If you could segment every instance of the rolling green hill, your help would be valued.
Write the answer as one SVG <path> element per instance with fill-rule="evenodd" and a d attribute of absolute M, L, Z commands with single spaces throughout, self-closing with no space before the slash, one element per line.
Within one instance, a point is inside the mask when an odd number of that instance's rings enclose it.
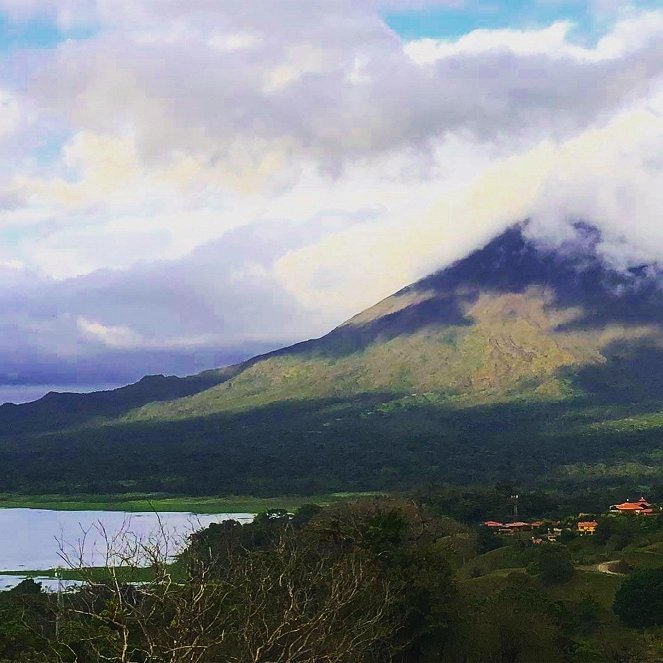
<path fill-rule="evenodd" d="M 598 232 L 579 223 L 574 240 L 551 250 L 528 238 L 526 226 L 516 226 L 461 261 L 406 288 L 356 316 L 323 337 L 252 359 L 244 364 L 183 379 L 152 377 L 122 390 L 86 395 L 50 395 L 30 405 L 0 407 L 0 491 L 109 492 L 144 490 L 211 493 L 270 493 L 401 488 L 425 481 L 490 481 L 502 478 L 524 482 L 663 482 L 663 436 L 663 294 L 660 271 L 654 265 L 619 271 L 608 268 L 597 255 Z"/>

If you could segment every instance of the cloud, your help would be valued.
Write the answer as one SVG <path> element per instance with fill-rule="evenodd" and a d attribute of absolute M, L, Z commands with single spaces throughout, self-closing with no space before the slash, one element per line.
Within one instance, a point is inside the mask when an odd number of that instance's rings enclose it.
<path fill-rule="evenodd" d="M 426 212 L 401 216 L 386 224 L 381 222 L 348 229 L 318 243 L 287 253 L 275 266 L 281 278 L 303 302 L 325 301 L 345 314 L 365 308 L 403 286 L 459 258 L 515 222 L 529 218 L 531 234 L 550 245 L 562 244 L 572 223 L 580 219 L 596 224 L 605 235 L 599 250 L 610 263 L 619 268 L 663 259 L 663 237 L 660 231 L 663 190 L 663 85 L 659 94 L 597 128 L 564 142 L 543 141 L 529 151 L 492 162 L 471 184 L 452 195 L 441 196 Z M 352 286 L 362 282 L 360 291 Z"/>
<path fill-rule="evenodd" d="M 118 383 L 137 379 L 148 372 L 190 373 L 210 367 L 232 363 L 300 339 L 302 329 L 322 333 L 332 321 L 318 310 L 307 310 L 275 280 L 272 265 L 286 247 L 315 237 L 310 231 L 300 234 L 295 227 L 274 229 L 251 227 L 234 230 L 222 239 L 203 246 L 181 260 L 138 265 L 128 270 L 104 271 L 58 281 L 33 273 L 18 265 L 0 265 L 0 354 L 3 358 L 0 384 L 30 384 L 37 383 L 77 385 Z"/>
<path fill-rule="evenodd" d="M 90 27 L 85 39 L 64 40 L 51 50 L 13 52 L 0 68 L 0 331 L 1 382 L 113 382 L 139 377 L 142 372 L 186 372 L 238 359 L 257 351 L 319 334 L 409 282 L 460 257 L 514 221 L 532 216 L 537 234 L 554 243 L 570 219 L 585 218 L 605 229 L 604 254 L 616 264 L 663 257 L 658 220 L 662 202 L 663 12 L 612 12 L 611 23 L 593 46 L 576 42 L 573 23 L 564 20 L 539 29 L 480 29 L 456 39 L 404 42 L 381 20 L 380 11 L 435 4 L 402 0 L 313 3 L 307 0 L 249 2 L 93 0 L 0 0 L 0 7 L 17 21 L 51 20 L 61 28 Z"/>
<path fill-rule="evenodd" d="M 136 332 L 126 325 L 105 325 L 101 323 L 90 320 L 80 315 L 76 321 L 77 326 L 83 335 L 106 346 L 113 348 L 132 348 L 139 347 L 142 343 L 142 337 Z"/>
<path fill-rule="evenodd" d="M 0 0 L 0 10 L 16 22 L 25 22 L 45 18 L 53 20 L 60 28 L 67 29 L 89 25 L 97 16 L 96 3 L 89 0 Z"/>
<path fill-rule="evenodd" d="M 18 104 L 14 96 L 6 91 L 0 89 L 0 140 L 14 131 L 19 123 L 20 115 Z"/>
<path fill-rule="evenodd" d="M 223 4 L 203 2 L 162 4 L 118 3 L 112 19 L 121 26 L 92 39 L 64 44 L 33 90 L 40 102 L 67 116 L 80 129 L 101 133 L 132 129 L 141 158 L 166 161 L 183 152 L 209 164 L 222 165 L 248 179 L 258 172 L 271 184 L 291 168 L 296 174 L 303 161 L 312 161 L 324 168 L 338 169 L 352 159 L 376 158 L 391 150 L 424 149 L 449 132 L 468 132 L 482 140 L 495 140 L 507 135 L 534 142 L 549 134 L 564 138 L 640 95 L 651 80 L 663 74 L 663 14 L 655 12 L 622 21 L 592 49 L 575 46 L 568 38 L 569 23 L 559 23 L 541 31 L 479 30 L 454 42 L 402 44 L 373 12 L 341 2 L 318 4 L 291 2 L 280 4 L 280 12 L 267 11 L 263 2 Z M 253 36 L 250 47 L 223 51 L 213 45 L 247 35 Z M 154 29 L 166 21 L 172 21 L 167 30 Z"/>

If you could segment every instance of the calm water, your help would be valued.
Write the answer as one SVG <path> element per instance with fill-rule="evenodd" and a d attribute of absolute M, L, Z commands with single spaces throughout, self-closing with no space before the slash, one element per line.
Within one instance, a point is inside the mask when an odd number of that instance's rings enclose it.
<path fill-rule="evenodd" d="M 209 515 L 197 515 L 189 513 L 160 513 L 146 512 L 130 513 L 106 511 L 65 511 L 17 508 L 13 509 L 0 509 L 0 571 L 49 569 L 65 565 L 59 553 L 61 548 L 75 558 L 81 557 L 81 545 L 84 541 L 82 557 L 86 565 L 104 565 L 106 545 L 103 531 L 109 538 L 126 533 L 144 539 L 151 536 L 162 538 L 158 533 L 163 530 L 173 542 L 181 542 L 190 533 L 211 523 L 231 519 L 247 523 L 254 517 L 250 513 L 232 513 Z M 0 576 L 0 590 L 16 584 L 22 578 L 18 576 Z M 170 555 L 178 551 L 174 547 L 169 550 Z"/>

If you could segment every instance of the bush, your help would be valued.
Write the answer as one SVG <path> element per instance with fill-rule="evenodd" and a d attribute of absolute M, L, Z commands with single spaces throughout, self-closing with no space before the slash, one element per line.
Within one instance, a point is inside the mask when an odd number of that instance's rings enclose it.
<path fill-rule="evenodd" d="M 574 568 L 569 558 L 568 551 L 563 546 L 551 545 L 542 545 L 537 550 L 533 560 L 527 567 L 528 572 L 534 575 L 538 575 L 544 584 L 559 584 L 570 581 L 574 574 Z"/>
<path fill-rule="evenodd" d="M 624 624 L 636 628 L 641 628 L 663 624 L 663 568 L 636 571 L 623 582 L 616 594 L 613 606 L 613 610 Z"/>

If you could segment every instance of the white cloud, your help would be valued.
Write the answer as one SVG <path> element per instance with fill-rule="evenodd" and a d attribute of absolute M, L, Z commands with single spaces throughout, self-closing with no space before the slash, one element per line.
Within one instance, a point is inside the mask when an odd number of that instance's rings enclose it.
<path fill-rule="evenodd" d="M 15 97 L 5 90 L 0 89 L 0 140 L 9 135 L 17 128 L 20 118 L 20 112 L 18 103 Z"/>
<path fill-rule="evenodd" d="M 316 243 L 288 253 L 276 265 L 279 276 L 303 303 L 313 307 L 315 302 L 323 302 L 345 317 L 368 306 L 413 281 L 457 259 L 516 221 L 532 218 L 531 233 L 552 244 L 565 238 L 564 226 L 580 219 L 596 224 L 604 233 L 603 254 L 618 267 L 663 259 L 663 236 L 660 229 L 663 204 L 663 115 L 654 110 L 660 98 L 652 97 L 638 107 L 622 114 L 604 125 L 564 142 L 544 141 L 526 152 L 494 162 L 466 188 L 439 198 L 425 213 L 402 214 L 386 223 L 382 221 L 349 229 Z"/>
<path fill-rule="evenodd" d="M 660 44 L 663 27 L 663 12 L 653 11 L 627 15 L 616 23 L 613 29 L 592 47 L 577 45 L 570 35 L 575 26 L 572 21 L 558 21 L 545 28 L 537 29 L 477 29 L 455 40 L 432 39 L 428 38 L 413 40 L 404 45 L 405 52 L 418 64 L 431 64 L 447 58 L 476 56 L 490 54 L 507 53 L 523 57 L 539 55 L 555 60 L 573 60 L 588 64 L 619 59 L 629 54 L 645 50 L 652 44 Z"/>
<path fill-rule="evenodd" d="M 478 29 L 456 40 L 443 40 L 424 38 L 407 42 L 404 47 L 405 52 L 418 64 L 431 64 L 441 59 L 459 56 L 474 56 L 495 51 L 503 51 L 523 56 L 532 55 L 546 55 L 554 58 L 575 57 L 581 56 L 592 51 L 571 45 L 568 40 L 568 35 L 574 24 L 568 21 L 559 21 L 546 28 L 529 30 L 499 29 L 495 30 L 485 29 Z"/>
<path fill-rule="evenodd" d="M 622 20 L 594 49 L 577 47 L 568 37 L 569 23 L 559 23 L 540 31 L 479 30 L 455 42 L 413 43 L 405 46 L 406 52 L 431 51 L 419 57 L 435 66 L 423 66 L 404 54 L 404 47 L 376 16 L 360 6 L 350 10 L 345 3 L 314 4 L 284 3 L 281 12 L 260 14 L 264 2 L 224 5 L 221 14 L 205 1 L 184 6 L 168 2 L 157 5 L 123 5 L 113 14 L 120 26 L 94 39 L 63 45 L 34 90 L 40 103 L 66 115 L 77 128 L 96 133 L 117 133 L 132 128 L 140 158 L 150 162 L 168 160 L 179 151 L 254 183 L 280 186 L 284 172 L 296 177 L 302 162 L 314 162 L 324 168 L 338 169 L 359 158 L 382 158 L 386 152 L 414 149 L 424 152 L 427 145 L 450 132 L 467 132 L 489 141 L 508 136 L 532 143 L 546 135 L 567 136 L 590 125 L 598 115 L 609 113 L 640 95 L 647 82 L 663 73 L 660 47 L 663 36 L 663 13 L 657 12 Z M 251 47 L 229 50 L 209 46 L 245 33 L 251 34 Z M 149 22 L 151 39 L 137 38 Z"/>
<path fill-rule="evenodd" d="M 89 320 L 81 316 L 77 319 L 77 325 L 83 335 L 106 346 L 117 348 L 132 348 L 140 345 L 142 340 L 141 336 L 127 325 L 105 325 L 99 322 Z"/>
<path fill-rule="evenodd" d="M 286 0 L 274 12 L 274 2 L 89 0 L 0 0 L 0 6 L 22 21 L 41 13 L 70 26 L 96 26 L 94 36 L 39 53 L 13 54 L 15 70 L 29 72 L 18 82 L 0 80 L 0 128 L 3 175 L 0 186 L 0 358 L 17 357 L 14 371 L 26 371 L 36 359 L 53 371 L 65 359 L 78 367 L 103 355 L 103 370 L 114 371 L 112 357 L 132 353 L 134 370 L 149 370 L 163 351 L 172 359 L 220 347 L 228 358 L 240 347 L 267 347 L 317 334 L 418 277 L 459 257 L 510 223 L 531 215 L 540 234 L 555 238 L 569 218 L 584 217 L 606 230 L 605 252 L 616 262 L 663 256 L 658 220 L 663 188 L 661 155 L 663 12 L 619 14 L 609 32 L 592 47 L 575 44 L 570 23 L 560 22 L 539 30 L 481 30 L 452 41 L 402 42 L 380 19 L 376 2 Z M 391 5 L 408 6 L 407 0 L 388 0 Z"/>
<path fill-rule="evenodd" d="M 89 25 L 97 17 L 97 2 L 89 0 L 0 0 L 0 11 L 4 12 L 14 20 L 19 21 L 29 21 L 39 17 L 46 17 L 55 20 L 59 27 L 66 29 Z"/>

